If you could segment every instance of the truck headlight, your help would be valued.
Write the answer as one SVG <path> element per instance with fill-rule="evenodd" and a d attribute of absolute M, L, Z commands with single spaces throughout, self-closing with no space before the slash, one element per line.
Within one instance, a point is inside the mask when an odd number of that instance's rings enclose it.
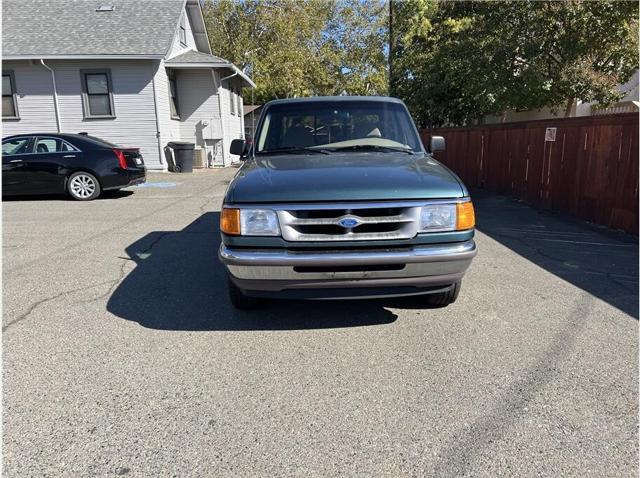
<path fill-rule="evenodd" d="M 422 207 L 420 217 L 420 232 L 454 231 L 456 227 L 456 204 L 436 204 L 424 206 Z"/>
<path fill-rule="evenodd" d="M 280 236 L 280 229 L 276 213 L 272 210 L 266 209 L 249 209 L 223 208 L 221 216 L 221 222 L 220 227 L 222 232 L 229 235 L 258 236 Z"/>
<path fill-rule="evenodd" d="M 423 206 L 421 209 L 420 220 L 420 232 L 439 232 L 472 229 L 475 225 L 475 218 L 473 205 L 470 200 L 466 202 L 451 204 L 436 204 Z"/>
<path fill-rule="evenodd" d="M 240 209 L 240 229 L 241 235 L 256 236 L 280 236 L 280 229 L 276 213 L 272 210 L 266 209 Z"/>

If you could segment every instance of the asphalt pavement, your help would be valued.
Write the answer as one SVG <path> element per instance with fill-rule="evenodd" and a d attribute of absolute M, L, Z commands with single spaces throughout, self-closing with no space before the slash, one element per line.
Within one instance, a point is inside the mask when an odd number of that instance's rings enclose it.
<path fill-rule="evenodd" d="M 446 308 L 428 309 L 418 298 L 338 302 L 277 301 L 251 312 L 234 312 L 227 298 L 224 272 L 217 260 L 219 209 L 234 168 L 185 174 L 152 173 L 146 185 L 84 204 L 56 196 L 3 201 L 3 476 L 242 476 L 638 476 L 638 239 L 534 209 L 512 199 L 480 193 L 475 196 L 479 253 L 466 276 L 458 302 Z"/>

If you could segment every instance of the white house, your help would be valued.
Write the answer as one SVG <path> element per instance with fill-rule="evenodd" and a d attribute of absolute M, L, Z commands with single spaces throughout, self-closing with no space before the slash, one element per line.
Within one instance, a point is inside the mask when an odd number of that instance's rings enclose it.
<path fill-rule="evenodd" d="M 3 0 L 2 5 L 2 135 L 41 132 L 85 132 L 124 146 L 139 147 L 149 169 L 167 169 L 166 145 L 171 141 L 190 141 L 204 148 L 209 165 L 228 165 L 235 159 L 228 152 L 231 140 L 245 135 L 241 92 L 243 87 L 254 87 L 253 81 L 234 65 L 212 54 L 199 0 Z"/>

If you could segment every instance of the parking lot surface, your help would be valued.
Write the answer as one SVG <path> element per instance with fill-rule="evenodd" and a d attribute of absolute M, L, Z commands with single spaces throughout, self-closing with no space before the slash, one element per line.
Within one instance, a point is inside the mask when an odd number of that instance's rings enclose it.
<path fill-rule="evenodd" d="M 476 194 L 479 252 L 464 281 L 458 302 L 444 309 L 427 309 L 418 298 L 338 302 L 275 302 L 250 313 L 233 311 L 227 298 L 223 269 L 215 257 L 219 242 L 217 223 L 224 190 L 235 169 L 181 175 L 152 173 L 146 186 L 87 203 L 57 198 L 14 199 L 3 202 L 3 326 L 4 476 L 516 476 L 636 476 L 638 461 L 637 411 L 638 389 L 638 240 L 530 208 L 508 198 Z"/>

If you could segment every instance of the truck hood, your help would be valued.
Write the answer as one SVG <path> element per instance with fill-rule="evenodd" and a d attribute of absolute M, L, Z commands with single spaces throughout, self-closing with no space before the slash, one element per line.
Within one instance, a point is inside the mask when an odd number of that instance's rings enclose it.
<path fill-rule="evenodd" d="M 248 159 L 238 172 L 228 188 L 225 203 L 309 202 L 336 201 L 389 200 L 452 198 L 467 196 L 467 191 L 457 177 L 449 170 L 431 157 L 421 153 L 413 154 L 384 152 L 360 152 L 355 153 L 338 153 L 330 155 L 316 154 L 294 154 L 265 156 Z"/>

